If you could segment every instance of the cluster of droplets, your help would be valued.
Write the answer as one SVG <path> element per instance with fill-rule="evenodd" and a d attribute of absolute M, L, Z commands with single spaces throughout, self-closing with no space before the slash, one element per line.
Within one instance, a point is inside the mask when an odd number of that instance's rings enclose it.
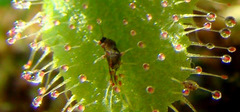
<path fill-rule="evenodd" d="M 36 39 L 39 37 L 42 31 L 43 30 L 40 30 L 34 33 L 27 35 L 22 36 L 23 31 L 30 27 L 31 26 L 35 24 L 39 24 L 41 26 L 43 25 L 46 19 L 46 16 L 41 12 L 38 13 L 34 16 L 36 17 L 33 17 L 29 22 L 21 21 L 23 20 L 18 20 L 14 22 L 14 27 L 10 30 L 7 32 L 7 36 L 10 38 L 7 39 L 7 43 L 11 45 L 15 43 L 18 40 L 30 37 L 34 37 Z"/>
<path fill-rule="evenodd" d="M 164 26 L 161 25 L 160 28 L 160 39 L 165 40 L 167 40 L 171 42 L 172 46 L 177 53 L 180 52 L 185 52 L 187 47 L 186 45 L 181 43 L 180 40 L 182 36 L 187 34 L 188 33 L 176 34 L 168 33 L 168 31 L 176 25 L 183 25 L 178 21 L 184 16 L 177 14 L 173 14 L 169 24 L 168 23 Z M 175 2 L 171 3 L 167 0 L 163 0 L 161 1 L 161 5 L 163 8 L 163 13 L 165 10 L 165 8 L 171 7 L 174 5 L 186 4 L 191 2 L 191 0 L 182 0 Z M 157 87 L 151 86 L 153 85 L 150 85 L 146 86 L 146 93 L 150 94 L 154 94 Z M 159 52 L 156 57 L 157 57 L 156 60 L 162 62 L 160 61 L 165 61 L 166 57 L 166 53 L 162 52 Z M 151 13 L 147 13 L 145 18 L 143 18 L 143 20 L 147 20 L 149 22 L 153 21 L 155 19 Z M 142 64 L 142 69 L 146 71 L 148 71 L 151 69 L 150 65 L 151 63 L 146 62 Z M 147 47 L 147 46 L 144 41 L 138 41 L 137 45 L 138 47 L 143 49 Z M 136 2 L 133 2 L 129 4 L 129 7 L 134 10 L 138 9 L 138 6 Z M 203 28 L 201 28 L 207 30 L 211 29 L 211 25 L 213 25 L 209 22 L 207 23 L 205 23 Z M 131 37 L 132 36 L 136 36 L 137 34 L 137 33 L 133 28 L 130 32 Z M 184 102 L 193 110 L 195 110 L 193 106 L 188 102 Z M 169 105 L 169 106 L 172 110 L 177 111 L 177 110 L 173 105 Z M 123 22 L 124 25 L 128 25 L 128 23 L 127 19 L 124 19 Z M 159 112 L 159 110 L 154 108 L 153 107 L 152 112 Z M 158 23 L 154 21 L 154 25 L 158 25 Z M 196 29 L 195 31 L 197 31 Z"/>
<path fill-rule="evenodd" d="M 160 39 L 166 40 L 170 40 L 174 43 L 172 43 L 173 47 L 176 52 L 184 51 L 185 47 L 180 43 L 177 42 L 178 38 L 178 36 L 169 34 L 168 31 L 174 24 L 177 24 L 181 26 L 185 29 L 184 32 L 180 33 L 181 36 L 185 35 L 202 30 L 218 33 L 223 39 L 228 39 L 231 35 L 231 28 L 233 28 L 237 23 L 234 17 L 230 16 L 224 18 L 224 22 L 226 27 L 219 30 L 213 30 L 212 27 L 212 23 L 216 21 L 217 17 L 216 13 L 211 12 L 207 12 L 209 13 L 201 14 L 173 14 L 172 17 L 172 23 L 169 28 L 164 28 L 164 27 L 160 29 Z M 220 91 L 216 90 L 212 91 L 205 88 L 199 86 L 195 81 L 189 80 L 184 81 L 180 81 L 174 78 L 171 79 L 175 81 L 176 81 L 183 85 L 184 89 L 183 88 L 182 94 L 187 97 L 190 93 L 190 91 L 194 91 L 198 89 L 200 89 L 211 93 L 212 95 L 212 99 L 217 100 L 221 99 L 222 96 Z M 225 80 L 228 79 L 228 75 L 220 75 L 204 72 L 202 71 L 202 67 L 200 66 L 196 66 L 195 68 L 181 67 L 181 70 L 185 70 L 190 71 L 194 74 L 200 75 L 209 76 L 220 78 Z M 228 54 L 224 54 L 220 56 L 212 56 L 197 54 L 187 53 L 188 58 L 206 58 L 219 59 L 224 63 L 231 63 L 232 59 L 232 57 Z M 192 41 L 191 46 L 205 47 L 210 50 L 215 49 L 221 49 L 226 50 L 230 53 L 234 53 L 237 49 L 233 46 L 227 47 L 217 46 L 211 43 L 205 43 L 193 42 Z M 198 27 L 188 24 L 183 24 L 179 21 L 182 19 L 194 18 L 195 17 L 205 18 L 206 20 L 202 27 Z M 166 0 L 162 0 L 161 4 L 163 8 L 164 7 L 168 7 L 172 5 L 174 5 L 172 3 L 168 3 L 168 1 Z M 164 61 L 166 57 L 163 53 L 159 53 L 157 57 L 157 60 Z M 188 3 L 192 1 L 190 0 L 184 0 L 174 3 L 175 6 L 176 5 L 183 3 Z M 151 85 L 146 88 L 147 93 L 151 93 L 154 89 Z M 149 65 L 145 63 L 144 62 L 143 67 L 146 71 L 147 70 L 149 69 Z M 148 20 L 152 20 L 152 15 L 151 17 L 149 13 L 147 16 Z M 190 104 L 187 105 L 194 110 L 194 107 Z M 174 107 L 169 106 L 174 110 L 175 110 Z M 221 20 L 224 17 L 220 17 Z M 153 110 L 153 112 L 157 111 Z"/>
<path fill-rule="evenodd" d="M 185 14 L 178 16 L 181 18 L 198 17 L 202 17 L 206 18 L 207 22 L 204 23 L 203 27 L 197 28 L 193 27 L 195 26 L 188 25 L 184 25 L 182 26 L 186 29 L 191 28 L 195 29 L 193 30 L 186 31 L 182 34 L 187 34 L 201 30 L 203 30 L 215 32 L 219 33 L 222 38 L 226 39 L 230 37 L 231 36 L 231 32 L 230 28 L 232 28 L 236 25 L 236 21 L 234 17 L 230 16 L 225 18 L 224 20 L 226 27 L 227 28 L 223 28 L 218 31 L 210 29 L 212 28 L 212 22 L 214 22 L 216 20 L 217 16 L 215 13 L 210 12 L 205 15 L 191 14 Z M 201 87 L 194 81 L 190 80 L 188 80 L 181 82 L 182 81 L 177 81 L 180 82 L 184 87 L 184 88 L 182 92 L 184 96 L 188 96 L 190 93 L 190 91 L 195 91 L 193 90 L 201 89 L 203 90 L 211 93 L 213 99 L 217 100 L 221 99 L 222 96 L 220 91 L 216 90 L 212 91 L 205 88 Z M 232 53 L 236 51 L 236 48 L 232 46 L 228 47 L 216 46 L 214 44 L 210 43 L 204 44 L 205 43 L 192 42 L 191 46 L 205 47 L 210 50 L 215 49 L 221 49 L 226 50 L 230 53 Z M 227 54 L 225 54 L 221 56 L 211 56 L 196 54 L 188 53 L 187 56 L 191 58 L 208 58 L 219 59 L 224 63 L 230 63 L 232 60 L 231 56 Z M 227 75 L 219 75 L 203 72 L 201 67 L 199 66 L 197 66 L 194 68 L 181 67 L 181 70 L 185 70 L 192 71 L 192 74 L 203 75 L 217 77 L 225 80 L 229 78 L 228 77 Z M 175 80 L 176 82 L 176 79 L 172 79 Z"/>
<path fill-rule="evenodd" d="M 40 1 L 36 0 L 12 0 L 12 6 L 17 9 L 30 9 L 31 5 L 36 3 L 40 3 Z"/>
<path fill-rule="evenodd" d="M 220 91 L 216 90 L 213 91 L 202 87 L 198 85 L 195 81 L 191 80 L 187 80 L 183 81 L 182 82 L 174 78 L 171 79 L 175 81 L 176 81 L 182 84 L 184 88 L 182 91 L 183 96 L 188 96 L 192 90 L 193 91 L 194 91 L 198 89 L 211 93 L 212 97 L 212 99 L 217 100 L 221 99 L 222 95 Z M 227 79 L 226 76 L 225 78 Z M 210 75 L 209 73 L 208 75 Z"/>
<path fill-rule="evenodd" d="M 89 106 L 97 103 L 97 101 L 92 102 L 88 104 L 84 104 L 85 99 L 83 98 L 79 101 L 77 102 L 79 103 L 74 103 L 74 102 L 76 99 L 75 95 L 72 95 L 68 100 L 64 107 L 63 107 L 61 112 L 66 112 L 64 111 L 69 112 L 74 112 L 72 111 L 76 112 L 74 111 L 81 112 L 85 111 L 85 108 Z M 71 105 L 72 104 L 74 105 Z"/>
<path fill-rule="evenodd" d="M 50 55 L 52 52 L 51 48 L 45 45 L 43 41 L 39 41 L 39 36 L 40 38 L 42 32 L 52 27 L 61 25 L 62 23 L 58 20 L 53 20 L 49 26 L 51 27 L 47 27 L 45 25 L 48 21 L 45 19 L 47 18 L 43 12 L 38 12 L 30 21 L 26 22 L 21 20 L 16 21 L 13 28 L 7 32 L 7 36 L 9 37 L 6 41 L 9 45 L 16 44 L 14 43 L 18 40 L 23 39 L 30 37 L 34 38 L 33 42 L 28 45 L 31 49 L 31 53 L 29 59 L 25 65 L 23 65 L 23 71 L 21 75 L 22 78 L 31 84 L 36 85 L 41 85 L 38 90 L 38 95 L 33 99 L 32 104 L 33 108 L 38 108 L 42 103 L 44 97 L 48 95 L 54 99 L 58 98 L 61 94 L 69 92 L 72 89 L 76 87 L 80 84 L 85 82 L 89 82 L 87 79 L 86 75 L 83 74 L 79 75 L 79 83 L 78 83 L 73 86 L 62 91 L 57 90 L 65 85 L 70 81 L 70 78 L 65 80 L 54 87 L 52 86 L 63 76 L 60 74 L 54 74 L 53 70 L 54 71 L 57 71 L 68 72 L 69 68 L 70 68 L 68 65 L 64 64 L 56 68 L 53 61 L 48 62 L 45 66 L 41 67 L 40 66 L 43 61 L 47 60 L 46 57 Z M 34 0 L 13 0 L 12 3 L 13 7 L 17 9 L 29 9 L 31 5 L 36 4 L 41 4 L 42 1 Z M 72 106 L 66 104 L 65 106 L 70 106 L 66 109 L 63 109 L 63 111 L 67 110 L 69 112 L 76 111 L 76 110 L 80 111 L 84 111 L 85 110 L 85 106 L 84 106 L 82 101 L 80 101 L 81 103 L 76 104 Z M 38 31 L 34 33 L 27 35 L 22 36 L 22 33 L 28 28 L 35 24 L 37 24 L 42 28 Z M 68 52 L 72 49 L 80 47 L 78 46 L 72 46 L 69 44 L 67 44 L 63 46 L 63 48 L 67 53 Z M 73 30 L 77 27 L 73 24 L 75 24 L 72 20 L 68 20 L 71 21 L 66 23 L 69 24 L 69 28 Z M 34 60 L 35 56 L 38 51 L 42 51 L 42 54 L 38 60 L 37 58 L 37 62 L 34 62 Z M 87 29 L 92 30 L 92 26 L 90 24 Z M 53 79 L 50 79 L 50 75 L 54 75 L 53 74 L 55 75 Z M 71 102 L 76 100 L 77 99 L 73 99 Z M 68 100 L 68 104 L 69 102 L 71 100 Z M 86 5 L 85 8 L 87 7 Z M 93 104 L 95 103 L 90 103 Z"/>
<path fill-rule="evenodd" d="M 35 43 L 37 42 L 33 42 L 28 46 L 30 46 L 32 51 L 29 59 L 27 63 L 24 65 L 23 66 L 24 71 L 22 72 L 21 77 L 28 82 L 32 84 L 36 85 L 40 84 L 45 86 L 39 87 L 38 92 L 38 96 L 35 97 L 32 102 L 33 107 L 37 108 L 38 107 L 40 106 L 44 97 L 49 94 L 51 97 L 55 99 L 56 98 L 61 94 L 66 92 L 77 86 L 76 84 L 74 87 L 66 89 L 66 90 L 59 92 L 57 89 L 61 87 L 70 81 L 70 79 L 67 79 L 62 82 L 56 86 L 52 88 L 52 85 L 58 80 L 62 77 L 60 74 L 55 75 L 53 79 L 49 82 L 50 78 L 49 78 L 53 71 L 62 71 L 67 72 L 69 68 L 67 65 L 63 65 L 59 67 L 54 67 L 54 62 L 52 61 L 49 62 L 44 66 L 40 68 L 40 64 L 51 52 L 51 48 L 43 45 L 41 42 Z M 34 62 L 35 53 L 40 49 L 44 52 L 42 54 L 40 57 L 37 61 L 38 62 Z M 42 80 L 45 79 L 46 79 L 46 81 Z"/>
<path fill-rule="evenodd" d="M 64 93 L 66 93 L 77 86 L 82 83 L 89 82 L 86 75 L 84 74 L 80 74 L 78 78 L 79 78 L 79 83 L 78 83 L 73 86 L 62 91 L 57 90 L 61 88 L 69 82 L 71 78 L 67 79 L 53 87 L 53 84 L 63 76 L 60 74 L 56 74 L 53 79 L 49 78 L 53 71 L 57 71 L 68 72 L 71 67 L 67 66 L 69 65 L 64 64 L 58 67 L 54 67 L 54 62 L 52 61 L 47 64 L 39 69 L 40 64 L 51 52 L 51 48 L 46 46 L 44 46 L 44 44 L 40 42 L 33 42 L 29 44 L 31 51 L 30 57 L 28 61 L 23 67 L 24 71 L 22 73 L 21 77 L 30 83 L 36 85 L 40 84 L 45 85 L 38 88 L 38 96 L 35 97 L 32 102 L 33 107 L 38 108 L 42 103 L 43 98 L 48 95 L 54 99 L 58 98 L 58 96 Z M 66 109 L 63 109 L 63 111 L 67 110 L 69 112 L 76 111 L 76 110 L 80 111 L 84 111 L 85 107 L 82 102 L 77 104 L 73 106 L 68 105 L 69 101 L 72 103 L 77 100 L 75 99 L 71 99 L 73 100 L 68 99 L 68 101 L 65 106 L 70 106 Z M 36 63 L 33 62 L 35 54 L 38 50 L 42 50 L 42 56 L 38 59 Z M 72 48 L 76 48 L 80 46 L 74 46 L 72 47 L 68 44 L 67 44 L 63 46 L 63 49 L 67 52 L 69 52 Z M 95 104 L 98 101 L 95 102 L 87 105 Z M 46 79 L 45 81 L 42 79 Z"/>
<path fill-rule="evenodd" d="M 27 81 L 29 82 L 38 84 L 41 83 L 45 74 L 43 71 L 32 71 L 34 72 L 30 71 L 24 71 L 21 76 L 23 77 L 21 78 L 23 78 Z"/>
<path fill-rule="evenodd" d="M 216 22 L 215 21 L 217 17 L 216 13 L 210 12 L 205 15 L 199 14 L 185 14 L 178 16 L 181 18 L 186 18 L 197 17 L 201 17 L 206 18 L 207 22 L 204 23 L 203 27 L 195 27 L 190 25 L 184 26 L 185 29 L 190 28 L 194 28 L 194 30 L 187 31 L 182 34 L 187 34 L 201 30 L 205 30 L 219 33 L 220 34 L 222 38 L 226 39 L 230 37 L 231 35 L 231 28 L 233 28 L 237 23 L 234 17 L 230 16 L 229 16 L 225 18 L 224 17 L 224 22 L 226 26 L 226 27 L 219 30 L 220 31 L 210 29 L 212 28 L 212 22 Z"/>
<path fill-rule="evenodd" d="M 210 90 L 199 86 L 195 81 L 189 80 L 182 81 L 182 82 L 176 79 L 173 78 L 171 79 L 180 83 L 184 86 L 184 90 L 183 88 L 182 93 L 184 96 L 188 96 L 189 95 L 191 91 L 196 91 L 194 90 L 200 89 L 211 93 L 212 95 L 212 99 L 217 100 L 221 99 L 222 96 L 220 91 L 216 90 L 212 91 Z M 218 75 L 210 73 L 203 72 L 203 70 L 201 66 L 196 66 L 195 68 L 181 67 L 181 70 L 185 70 L 190 71 L 193 73 L 191 74 L 210 76 L 220 78 L 226 80 L 228 79 L 228 76 L 224 74 L 225 75 Z M 210 43 L 204 44 L 205 43 L 192 42 L 191 46 L 205 47 L 210 50 L 215 49 L 221 49 L 226 50 L 230 53 L 234 53 L 236 50 L 236 48 L 232 46 L 228 47 L 216 46 L 214 44 Z M 213 58 L 222 59 L 220 60 L 224 63 L 230 63 L 232 60 L 231 56 L 227 54 L 225 54 L 221 56 L 209 56 L 205 55 L 195 54 L 188 53 L 187 56 L 191 58 Z M 232 17 L 230 17 L 232 21 L 230 22 L 234 24 L 234 25 L 227 25 L 227 22 L 229 17 L 228 16 L 225 20 L 225 24 L 228 28 L 224 28 L 222 30 L 218 31 L 223 38 L 228 38 L 230 35 L 231 30 L 227 29 L 232 27 L 229 26 L 234 26 L 236 23 L 235 19 Z M 206 15 L 206 19 L 210 22 L 206 22 L 204 25 L 205 29 L 210 30 L 211 28 L 211 22 L 215 21 L 217 16 L 213 13 L 209 13 Z M 224 33 L 229 33 L 227 36 L 221 32 L 223 31 L 227 31 Z M 193 16 L 197 16 L 199 15 L 195 15 Z M 202 29 L 201 27 L 200 29 Z M 226 36 L 223 36 L 224 35 Z"/>

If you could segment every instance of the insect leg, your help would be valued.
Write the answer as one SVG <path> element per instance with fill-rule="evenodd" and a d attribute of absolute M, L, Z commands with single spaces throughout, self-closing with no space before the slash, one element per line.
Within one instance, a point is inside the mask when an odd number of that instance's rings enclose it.
<path fill-rule="evenodd" d="M 93 63 L 94 64 L 101 60 L 106 58 L 106 54 L 104 55 L 103 55 L 95 60 Z"/>
<path fill-rule="evenodd" d="M 126 50 L 122 52 L 121 51 L 121 56 L 122 56 L 127 52 L 133 49 L 131 48 L 130 48 Z"/>

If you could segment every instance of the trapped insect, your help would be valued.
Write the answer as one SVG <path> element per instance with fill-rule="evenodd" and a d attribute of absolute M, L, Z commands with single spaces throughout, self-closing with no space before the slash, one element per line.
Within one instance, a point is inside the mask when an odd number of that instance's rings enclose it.
<path fill-rule="evenodd" d="M 107 58 L 108 63 L 109 67 L 110 79 L 110 81 L 112 84 L 113 85 L 117 84 L 117 77 L 116 72 L 120 66 L 121 62 L 121 56 L 122 56 L 121 52 L 117 49 L 115 41 L 112 40 L 105 37 L 101 37 L 103 38 L 99 41 L 99 46 L 100 44 L 103 49 L 104 49 L 105 53 L 104 58 Z"/>

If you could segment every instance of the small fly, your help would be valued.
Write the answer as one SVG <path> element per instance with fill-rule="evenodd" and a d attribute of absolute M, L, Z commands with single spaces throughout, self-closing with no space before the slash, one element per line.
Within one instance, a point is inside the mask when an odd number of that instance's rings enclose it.
<path fill-rule="evenodd" d="M 101 45 L 101 46 L 104 50 L 105 51 L 105 55 L 103 55 L 103 58 L 107 58 L 108 63 L 109 67 L 110 79 L 110 81 L 112 84 L 113 85 L 117 84 L 117 77 L 116 72 L 120 66 L 121 64 L 121 59 L 122 53 L 117 49 L 115 41 L 112 40 L 105 37 L 101 37 L 103 38 L 99 41 L 99 45 Z"/>
<path fill-rule="evenodd" d="M 102 34 L 102 39 L 99 41 L 96 42 L 104 49 L 105 53 L 106 54 L 102 56 L 94 61 L 94 63 L 95 63 L 102 59 L 107 58 L 108 63 L 109 67 L 110 81 L 111 85 L 113 86 L 119 83 L 117 83 L 117 78 L 118 78 L 116 74 L 117 71 L 121 64 L 121 56 L 123 56 L 129 49 L 123 52 L 120 52 L 117 48 L 115 41 L 112 40 L 103 36 L 103 32 L 101 27 L 100 27 Z"/>

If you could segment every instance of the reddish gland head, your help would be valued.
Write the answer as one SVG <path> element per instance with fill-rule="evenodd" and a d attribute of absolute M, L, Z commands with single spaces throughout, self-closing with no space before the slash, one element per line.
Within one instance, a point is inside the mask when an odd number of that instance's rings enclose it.
<path fill-rule="evenodd" d="M 41 105 L 43 97 L 42 96 L 38 96 L 36 97 L 35 97 L 32 103 L 33 106 L 35 107 L 39 107 Z"/>
<path fill-rule="evenodd" d="M 82 83 L 86 81 L 87 79 L 87 77 L 83 74 L 82 73 L 79 77 L 80 82 Z"/>
<path fill-rule="evenodd" d="M 231 33 L 231 31 L 229 30 L 224 30 L 223 32 L 228 35 L 232 34 Z"/>
<path fill-rule="evenodd" d="M 226 75 L 221 75 L 221 78 L 226 80 L 227 78 L 228 80 L 228 76 Z"/>
<path fill-rule="evenodd" d="M 211 29 L 211 25 L 212 26 L 210 22 L 206 22 L 205 24 L 204 22 L 204 28 L 208 30 Z"/>
<path fill-rule="evenodd" d="M 230 63 L 231 61 L 231 56 L 227 55 L 223 55 L 222 58 L 222 62 L 226 63 Z"/>
<path fill-rule="evenodd" d="M 143 48 L 147 47 L 146 46 L 145 43 L 144 43 L 141 41 L 140 41 L 137 43 L 138 47 Z"/>
<path fill-rule="evenodd" d="M 211 18 L 215 18 L 216 17 L 214 13 L 211 13 L 211 15 L 210 13 L 208 17 Z"/>
<path fill-rule="evenodd" d="M 158 58 L 157 59 L 161 61 L 165 60 L 166 57 L 165 56 L 163 53 L 159 53 L 158 56 Z"/>
<path fill-rule="evenodd" d="M 146 16 L 148 20 L 148 21 L 152 20 L 152 15 L 151 14 L 147 14 Z"/>
<path fill-rule="evenodd" d="M 53 98 L 57 98 L 59 96 L 59 92 L 56 90 L 52 92 L 51 93 L 51 97 Z"/>
<path fill-rule="evenodd" d="M 198 74 L 202 73 L 202 68 L 200 66 L 196 66 L 195 68 L 195 72 Z"/>
<path fill-rule="evenodd" d="M 151 86 L 148 86 L 146 89 L 147 93 L 151 93 L 150 94 L 154 93 L 155 89 Z"/>
<path fill-rule="evenodd" d="M 128 24 L 128 21 L 125 19 L 123 19 L 123 24 L 126 25 Z"/>
<path fill-rule="evenodd" d="M 68 71 L 69 67 L 67 65 L 63 65 L 62 64 L 61 69 L 65 71 L 65 72 Z"/>
<path fill-rule="evenodd" d="M 175 47 L 176 52 L 177 51 L 181 51 L 183 48 L 184 47 L 180 44 L 177 44 Z"/>
<path fill-rule="evenodd" d="M 119 87 L 115 86 L 114 85 L 113 90 L 117 93 L 121 92 L 121 89 Z"/>
<path fill-rule="evenodd" d="M 41 95 L 42 95 L 46 92 L 46 88 L 44 87 L 40 87 L 38 90 L 38 94 Z"/>
<path fill-rule="evenodd" d="M 164 31 L 161 33 L 162 38 L 165 39 L 168 37 L 168 32 Z"/>
<path fill-rule="evenodd" d="M 88 25 L 88 30 L 90 30 L 90 32 L 93 28 L 93 26 L 92 25 Z"/>
<path fill-rule="evenodd" d="M 71 46 L 69 45 L 65 45 L 64 47 L 65 51 L 67 51 L 71 50 Z"/>
<path fill-rule="evenodd" d="M 25 73 L 23 76 L 24 79 L 26 80 L 30 80 L 31 78 L 31 74 Z"/>
<path fill-rule="evenodd" d="M 41 71 L 39 71 L 39 76 L 42 77 L 45 75 L 45 72 Z"/>
<path fill-rule="evenodd" d="M 136 31 L 135 30 L 131 30 L 130 32 L 131 36 L 135 36 L 136 35 Z"/>
<path fill-rule="evenodd" d="M 25 69 L 29 69 L 31 67 L 32 63 L 32 61 L 28 61 L 27 64 L 26 64 L 22 67 Z"/>
<path fill-rule="evenodd" d="M 135 9 L 136 7 L 135 3 L 131 3 L 129 4 L 130 8 Z"/>
<path fill-rule="evenodd" d="M 168 5 L 168 4 L 167 0 L 163 0 L 165 1 L 162 1 L 161 5 L 163 6 L 161 7 L 167 7 Z"/>
<path fill-rule="evenodd" d="M 232 53 L 236 51 L 236 48 L 234 47 L 230 47 L 229 46 L 228 51 Z"/>
<path fill-rule="evenodd" d="M 222 96 L 220 91 L 216 90 L 212 92 L 212 98 L 216 100 L 222 99 L 221 98 Z"/>
<path fill-rule="evenodd" d="M 178 15 L 174 14 L 172 17 L 173 21 L 176 22 L 180 19 L 179 18 Z"/>
<path fill-rule="evenodd" d="M 84 107 L 81 103 L 78 107 L 78 110 L 82 112 L 83 111 L 85 110 L 85 105 Z"/>
<path fill-rule="evenodd" d="M 148 63 L 144 63 L 143 66 L 144 70 L 149 70 L 150 69 L 150 65 Z"/>
<path fill-rule="evenodd" d="M 190 90 L 188 88 L 184 88 L 182 92 L 184 96 L 188 96 L 190 94 Z"/>
<path fill-rule="evenodd" d="M 73 30 L 74 29 L 76 28 L 75 25 L 71 24 L 70 23 L 69 28 Z"/>

